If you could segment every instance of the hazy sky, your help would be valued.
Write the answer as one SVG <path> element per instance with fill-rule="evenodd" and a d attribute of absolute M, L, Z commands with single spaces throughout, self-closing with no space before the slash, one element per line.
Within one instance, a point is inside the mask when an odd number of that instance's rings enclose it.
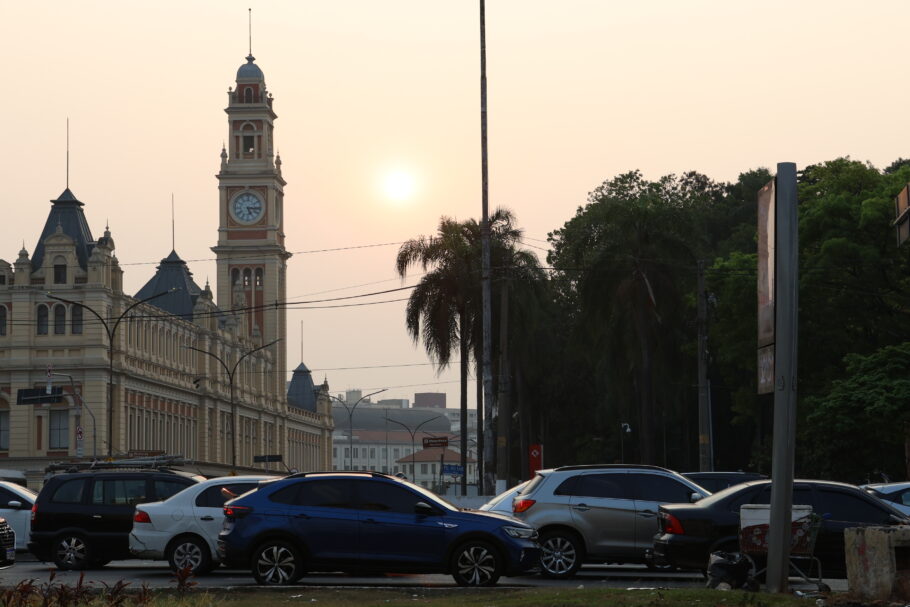
<path fill-rule="evenodd" d="M 70 119 L 70 188 L 81 199 L 95 239 L 109 221 L 128 292 L 136 293 L 171 249 L 171 193 L 176 199 L 176 249 L 201 285 L 215 276 L 219 154 L 227 135 L 226 92 L 248 52 L 247 7 L 252 7 L 252 50 L 275 99 L 277 145 L 284 163 L 287 246 L 289 250 L 288 297 L 292 303 L 398 288 L 393 259 L 401 241 L 435 232 L 440 216 L 480 218 L 479 33 L 477 0 L 276 0 L 19 2 L 0 0 L 0 26 L 6 74 L 0 105 L 6 144 L 0 150 L 4 194 L 0 257 L 13 262 L 23 242 L 31 255 L 53 199 L 66 185 L 66 119 Z M 640 168 L 648 178 L 696 169 L 718 180 L 734 180 L 742 171 L 792 160 L 799 167 L 845 155 L 882 167 L 910 152 L 906 143 L 908 1 L 768 0 L 487 0 L 487 49 L 489 92 L 490 205 L 512 208 L 532 247 L 545 248 L 545 236 L 568 220 L 598 184 L 622 172 Z M 358 307 L 288 310 L 288 356 L 291 369 L 303 358 L 318 383 L 326 375 L 333 390 L 389 388 L 383 397 L 412 399 L 416 391 L 446 391 L 450 407 L 459 401 L 456 369 L 438 375 L 405 332 L 403 301 Z M 395 173 L 403 175 L 396 194 L 411 196 L 395 201 L 384 184 Z M 407 296 L 405 292 L 375 298 L 383 301 Z"/>

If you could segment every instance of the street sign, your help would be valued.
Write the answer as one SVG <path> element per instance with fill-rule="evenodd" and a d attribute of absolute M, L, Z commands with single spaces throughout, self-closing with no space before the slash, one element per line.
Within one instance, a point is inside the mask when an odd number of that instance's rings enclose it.
<path fill-rule="evenodd" d="M 17 394 L 17 405 L 51 404 L 64 402 L 63 391 L 61 387 L 52 387 L 50 394 L 44 388 L 30 388 L 18 389 Z"/>
<path fill-rule="evenodd" d="M 464 473 L 464 467 L 460 465 L 456 464 L 443 464 L 443 474 L 455 476 L 462 476 Z"/>
<path fill-rule="evenodd" d="M 84 437 L 84 433 L 83 428 L 81 425 L 76 427 L 76 440 L 78 441 L 82 441 Z"/>
<path fill-rule="evenodd" d="M 423 449 L 432 448 L 437 448 L 439 447 L 444 448 L 448 447 L 448 437 L 425 437 L 422 439 Z"/>
<path fill-rule="evenodd" d="M 268 455 L 257 455 L 253 457 L 254 463 L 279 462 L 283 462 L 283 456 L 280 454 L 272 454 Z"/>

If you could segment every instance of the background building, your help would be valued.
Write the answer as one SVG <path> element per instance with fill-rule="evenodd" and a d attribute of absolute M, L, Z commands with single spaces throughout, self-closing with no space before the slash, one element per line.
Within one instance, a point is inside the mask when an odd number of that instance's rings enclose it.
<path fill-rule="evenodd" d="M 31 485 L 38 485 L 48 463 L 80 457 L 167 453 L 194 460 L 199 471 L 216 474 L 239 468 L 264 468 L 252 461 L 256 455 L 281 454 L 288 468 L 325 469 L 330 465 L 331 410 L 327 385 L 306 387 L 302 371 L 292 397 L 285 392 L 286 355 L 285 284 L 286 260 L 291 256 L 284 248 L 283 187 L 280 158 L 274 155 L 273 97 L 267 92 L 262 72 L 251 55 L 237 73 L 236 89 L 228 92 L 229 143 L 222 151 L 219 184 L 216 297 L 208 283 L 201 288 L 174 249 L 162 260 L 154 275 L 134 296 L 123 292 L 123 272 L 115 254 L 115 243 L 109 228 L 95 241 L 79 200 L 68 188 L 54 200 L 31 256 L 23 246 L 13 264 L 0 260 L 0 454 L 6 468 L 25 471 Z M 16 406 L 21 390 L 45 392 L 50 384 L 62 389 L 62 399 L 41 397 Z"/>

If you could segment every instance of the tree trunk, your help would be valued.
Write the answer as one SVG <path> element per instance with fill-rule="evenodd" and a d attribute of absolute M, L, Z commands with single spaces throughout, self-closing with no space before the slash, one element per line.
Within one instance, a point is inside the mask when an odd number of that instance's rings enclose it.
<path fill-rule="evenodd" d="M 483 392 L 481 355 L 475 353 L 476 383 L 476 398 L 477 420 L 475 433 L 476 441 L 476 452 L 477 456 L 476 481 L 478 495 L 483 495 L 483 486 L 484 472 L 486 466 L 484 448 L 484 409 Z"/>
<path fill-rule="evenodd" d="M 496 469 L 497 473 L 496 494 L 503 492 L 509 487 L 509 480 L 510 460 L 509 453 L 511 446 L 510 436 L 511 418 L 510 393 L 510 384 L 509 379 L 510 365 L 508 361 L 508 285 L 504 283 L 501 289 L 500 314 L 500 358 L 499 369 L 500 375 L 499 386 L 497 430 L 497 456 Z"/>
<path fill-rule="evenodd" d="M 459 316 L 460 330 L 459 340 L 460 358 L 460 463 L 462 467 L 461 483 L 461 496 L 467 496 L 467 454 L 468 424 L 467 401 L 468 379 L 468 367 L 469 357 L 467 335 L 467 314 L 462 311 Z"/>

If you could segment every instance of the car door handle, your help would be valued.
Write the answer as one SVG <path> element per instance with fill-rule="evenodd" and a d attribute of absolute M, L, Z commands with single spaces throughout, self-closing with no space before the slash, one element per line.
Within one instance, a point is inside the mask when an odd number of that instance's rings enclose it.
<path fill-rule="evenodd" d="M 205 521 L 213 521 L 214 519 L 214 517 L 208 515 L 206 516 L 200 517 L 200 520 Z"/>
<path fill-rule="evenodd" d="M 656 516 L 656 512 L 649 510 L 642 510 L 644 511 L 639 511 L 637 514 L 642 517 L 648 518 L 652 518 Z"/>
<path fill-rule="evenodd" d="M 92 516 L 92 518 L 97 519 L 101 519 L 102 517 L 102 515 L 96 514 Z"/>
<path fill-rule="evenodd" d="M 571 506 L 573 509 L 578 511 L 582 511 L 582 512 L 590 510 L 590 507 L 583 503 L 582 503 Z"/>
<path fill-rule="evenodd" d="M 295 515 L 295 518 L 305 519 L 309 519 L 310 517 L 308 514 L 304 513 L 299 513 Z"/>
<path fill-rule="evenodd" d="M 367 519 L 363 519 L 364 524 L 365 523 L 372 524 L 379 524 L 378 521 L 373 518 L 365 518 Z"/>

